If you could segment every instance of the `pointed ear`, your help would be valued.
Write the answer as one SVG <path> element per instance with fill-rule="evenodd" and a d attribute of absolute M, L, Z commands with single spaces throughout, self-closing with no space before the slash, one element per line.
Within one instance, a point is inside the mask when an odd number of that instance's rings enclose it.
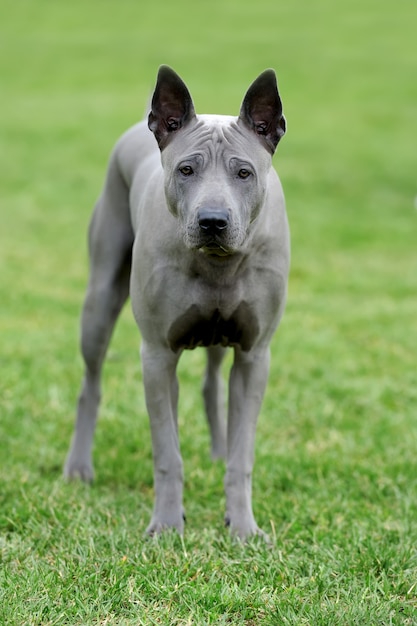
<path fill-rule="evenodd" d="M 243 123 L 255 133 L 266 146 L 269 151 L 273 154 L 279 141 L 286 131 L 286 121 L 282 111 L 282 105 L 278 90 L 275 72 L 270 69 L 263 72 L 252 84 L 249 88 L 246 94 L 241 107 L 238 123 Z"/>
<path fill-rule="evenodd" d="M 152 100 L 151 109 L 148 119 L 148 125 L 150 129 L 154 134 L 161 150 L 165 147 L 173 134 L 193 119 L 195 118 L 195 113 L 193 103 L 189 92 L 185 84 L 182 80 L 172 69 L 167 66 L 161 66 L 158 73 L 157 82 Z"/>

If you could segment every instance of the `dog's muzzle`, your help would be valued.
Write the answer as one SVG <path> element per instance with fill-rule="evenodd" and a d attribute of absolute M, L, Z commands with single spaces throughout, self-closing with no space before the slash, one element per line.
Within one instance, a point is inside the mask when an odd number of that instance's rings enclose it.
<path fill-rule="evenodd" d="M 200 232 L 201 243 L 200 250 L 207 254 L 217 256 L 225 256 L 231 253 L 224 240 L 229 224 L 229 213 L 227 209 L 219 208 L 204 207 L 199 210 L 197 216 L 198 227 Z"/>

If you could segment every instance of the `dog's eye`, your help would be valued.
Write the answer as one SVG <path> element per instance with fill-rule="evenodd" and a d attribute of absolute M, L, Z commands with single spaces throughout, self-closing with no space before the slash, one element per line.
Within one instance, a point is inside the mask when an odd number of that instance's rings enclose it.
<path fill-rule="evenodd" d="M 183 166 L 179 168 L 180 173 L 184 176 L 191 176 L 194 172 L 192 167 L 190 166 Z"/>
<path fill-rule="evenodd" d="M 251 172 L 248 170 L 243 168 L 241 169 L 240 169 L 238 173 L 238 177 L 241 179 L 246 179 L 250 177 L 251 176 Z"/>

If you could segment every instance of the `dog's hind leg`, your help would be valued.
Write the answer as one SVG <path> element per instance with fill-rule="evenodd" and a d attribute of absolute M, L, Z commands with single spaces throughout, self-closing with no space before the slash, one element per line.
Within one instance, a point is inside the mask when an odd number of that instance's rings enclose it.
<path fill-rule="evenodd" d="M 89 235 L 90 275 L 81 321 L 81 349 L 85 365 L 85 374 L 78 402 L 77 417 L 74 436 L 63 474 L 69 478 L 80 478 L 85 481 L 91 481 L 93 477 L 93 470 L 91 450 L 100 399 L 100 383 L 102 366 L 116 320 L 129 294 L 129 288 L 133 234 L 129 215 L 128 190 L 113 159 L 110 164 L 106 185 L 103 194 L 96 206 L 90 226 Z"/>
<path fill-rule="evenodd" d="M 207 349 L 207 363 L 203 387 L 203 395 L 206 413 L 211 435 L 211 455 L 213 459 L 225 459 L 226 455 L 226 430 L 225 409 L 224 386 L 221 374 L 221 364 L 227 349 L 220 346 L 214 346 Z"/>

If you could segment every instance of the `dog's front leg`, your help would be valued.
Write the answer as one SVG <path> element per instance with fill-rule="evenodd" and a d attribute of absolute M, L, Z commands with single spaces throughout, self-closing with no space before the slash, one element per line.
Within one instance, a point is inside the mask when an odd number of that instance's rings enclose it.
<path fill-rule="evenodd" d="M 178 386 L 176 375 L 176 368 L 178 361 L 178 356 L 168 349 L 160 347 L 156 348 L 143 342 L 141 351 L 146 402 L 150 420 L 153 452 L 155 500 L 152 518 L 147 530 L 147 534 L 159 533 L 168 528 L 175 528 L 182 534 L 184 526 L 184 517 L 182 501 L 183 483 L 183 466 L 179 446 L 177 418 Z"/>
<path fill-rule="evenodd" d="M 256 425 L 267 381 L 269 369 L 269 349 L 265 348 L 260 351 L 245 353 L 239 349 L 235 349 L 235 360 L 231 371 L 229 391 L 229 408 L 227 442 L 227 468 L 225 480 L 226 502 L 226 524 L 230 526 L 232 533 L 243 539 L 255 534 L 265 534 L 258 528 L 252 512 L 251 483 L 254 458 L 254 446 Z"/>

